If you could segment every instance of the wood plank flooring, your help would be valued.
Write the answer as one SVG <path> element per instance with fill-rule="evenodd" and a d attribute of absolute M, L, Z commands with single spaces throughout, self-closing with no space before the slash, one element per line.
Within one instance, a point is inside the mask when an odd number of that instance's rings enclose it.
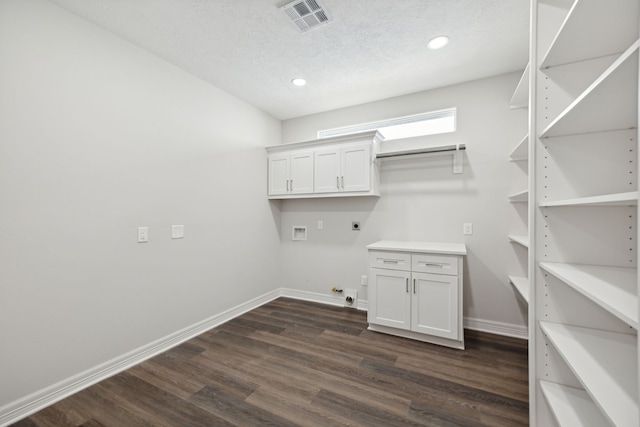
<path fill-rule="evenodd" d="M 365 312 L 284 298 L 280 298 L 53 405 L 15 424 L 20 427 L 79 426 L 341 426 L 517 426 L 528 425 L 527 341 L 465 330 L 466 350 L 461 351 L 368 331 Z"/>

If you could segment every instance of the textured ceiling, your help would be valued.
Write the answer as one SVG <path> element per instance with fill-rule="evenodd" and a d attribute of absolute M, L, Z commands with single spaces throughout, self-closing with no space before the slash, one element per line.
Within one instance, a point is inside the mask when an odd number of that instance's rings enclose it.
<path fill-rule="evenodd" d="M 529 0 L 321 0 L 333 21 L 302 34 L 278 7 L 288 2 L 275 0 L 49 0 L 269 113 L 280 120 L 406 94 L 523 69 L 527 63 Z M 449 35 L 451 43 L 440 51 L 427 50 L 428 39 L 441 34 Z M 309 84 L 301 89 L 290 84 L 291 78 L 299 76 L 306 78 Z"/>

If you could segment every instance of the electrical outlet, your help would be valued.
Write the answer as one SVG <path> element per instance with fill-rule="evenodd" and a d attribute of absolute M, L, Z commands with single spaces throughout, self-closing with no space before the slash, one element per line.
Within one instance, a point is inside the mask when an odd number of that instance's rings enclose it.
<path fill-rule="evenodd" d="M 149 238 L 149 228 L 147 227 L 138 227 L 138 243 L 141 243 L 148 242 Z"/>

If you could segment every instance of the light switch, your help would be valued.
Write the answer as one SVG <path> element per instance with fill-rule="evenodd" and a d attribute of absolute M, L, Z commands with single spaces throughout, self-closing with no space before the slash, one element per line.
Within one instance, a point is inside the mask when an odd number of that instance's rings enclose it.
<path fill-rule="evenodd" d="M 149 231 L 148 227 L 138 227 L 138 243 L 141 243 L 148 242 L 149 236 Z"/>
<path fill-rule="evenodd" d="M 171 238 L 174 239 L 180 239 L 184 238 L 184 225 L 172 225 L 171 230 Z"/>
<path fill-rule="evenodd" d="M 317 229 L 319 230 L 323 230 L 324 227 L 323 222 L 322 220 L 318 220 L 317 223 Z"/>
<path fill-rule="evenodd" d="M 466 235 L 472 235 L 473 233 L 473 227 L 472 223 L 464 223 L 463 226 L 463 234 Z"/>

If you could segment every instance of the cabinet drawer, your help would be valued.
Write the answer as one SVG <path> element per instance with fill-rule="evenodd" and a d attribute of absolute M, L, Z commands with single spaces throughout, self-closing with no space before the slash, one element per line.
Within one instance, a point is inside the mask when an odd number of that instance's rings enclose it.
<path fill-rule="evenodd" d="M 458 275 L 458 261 L 459 257 L 455 256 L 423 254 L 425 255 L 414 254 L 412 257 L 412 271 L 436 274 L 451 275 Z"/>
<path fill-rule="evenodd" d="M 409 253 L 397 252 L 392 252 L 370 251 L 369 258 L 370 256 L 370 267 L 375 268 L 409 271 L 411 270 L 411 256 Z"/>

